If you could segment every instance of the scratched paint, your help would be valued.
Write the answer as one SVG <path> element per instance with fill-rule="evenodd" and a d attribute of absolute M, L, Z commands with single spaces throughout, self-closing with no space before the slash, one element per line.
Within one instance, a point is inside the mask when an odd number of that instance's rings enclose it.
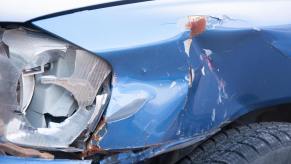
<path fill-rule="evenodd" d="M 215 107 L 212 111 L 211 120 L 214 121 L 215 121 L 216 114 L 216 110 Z"/>
<path fill-rule="evenodd" d="M 289 6 L 291 2 L 257 2 L 203 2 L 183 1 L 159 2 L 155 1 L 141 4 L 128 5 L 98 10 L 85 11 L 34 22 L 38 26 L 81 46 L 103 57 L 112 65 L 114 73 L 114 80 L 112 84 L 112 93 L 110 102 L 104 116 L 107 120 L 106 131 L 96 145 L 107 151 L 119 149 L 142 148 L 149 146 L 145 153 L 141 155 L 130 152 L 125 153 L 127 158 L 142 159 L 170 150 L 169 145 L 176 143 L 186 143 L 186 139 L 196 142 L 212 134 L 213 130 L 218 130 L 225 122 L 229 122 L 242 115 L 265 105 L 288 102 L 291 89 L 290 83 L 291 79 L 288 75 L 291 69 L 290 48 L 287 43 L 291 38 L 290 14 Z M 186 27 L 187 21 L 195 15 L 206 17 L 206 29 L 201 34 L 197 35 Z M 179 26 L 180 20 L 186 20 L 183 29 Z M 84 35 L 79 36 L 77 31 L 84 31 Z M 279 8 L 281 12 L 269 12 Z M 255 10 L 249 9 L 251 3 Z M 161 147 L 155 147 L 151 145 L 158 145 Z M 117 18 L 115 13 L 119 13 Z M 115 30 L 118 25 L 119 30 Z M 156 152 L 151 154 L 146 152 Z M 249 12 L 245 12 L 247 8 Z"/>

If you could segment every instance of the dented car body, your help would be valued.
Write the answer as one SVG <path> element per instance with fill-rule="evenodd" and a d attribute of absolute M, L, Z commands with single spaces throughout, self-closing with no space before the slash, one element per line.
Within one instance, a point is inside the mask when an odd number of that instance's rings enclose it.
<path fill-rule="evenodd" d="M 50 160 L 1 156 L 0 161 L 7 162 L 82 162 L 87 163 L 97 159 L 100 163 L 136 162 L 152 158 L 168 152 L 181 149 L 204 140 L 232 121 L 253 111 L 269 106 L 291 102 L 290 83 L 291 79 L 288 75 L 291 69 L 290 55 L 291 23 L 290 13 L 291 1 L 224 1 L 220 2 L 212 1 L 170 0 L 172 1 L 110 1 L 97 4 L 60 10 L 22 18 L 5 18 L 5 13 L 1 13 L 2 24 L 1 29 L 0 82 L 1 86 L 0 97 L 0 124 L 1 144 L 12 144 L 50 153 L 55 152 L 62 152 L 74 154 L 81 160 L 60 159 Z M 44 156 L 32 154 L 19 156 Z M 12 154 L 4 150 L 4 154 Z"/>

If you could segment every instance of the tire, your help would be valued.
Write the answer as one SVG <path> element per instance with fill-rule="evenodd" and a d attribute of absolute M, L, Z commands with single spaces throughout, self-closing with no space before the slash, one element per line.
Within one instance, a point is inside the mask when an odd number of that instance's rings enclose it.
<path fill-rule="evenodd" d="M 220 132 L 212 137 L 202 144 L 196 148 L 195 148 L 193 152 L 188 155 L 179 162 L 181 164 L 209 163 L 232 164 L 250 164 L 248 163 L 257 164 L 286 164 L 291 163 L 291 123 L 266 122 L 264 123 L 255 123 L 244 126 L 234 128 Z"/>

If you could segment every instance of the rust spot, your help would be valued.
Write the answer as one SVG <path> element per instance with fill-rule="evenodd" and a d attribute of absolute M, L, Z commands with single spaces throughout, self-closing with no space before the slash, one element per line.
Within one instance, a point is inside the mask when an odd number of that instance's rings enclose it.
<path fill-rule="evenodd" d="M 0 143 L 0 150 L 2 153 L 11 155 L 21 157 L 35 157 L 47 159 L 54 159 L 54 155 L 51 154 L 46 152 L 41 152 L 37 150 L 28 148 L 24 148 L 13 144 L 11 143 Z"/>
<path fill-rule="evenodd" d="M 91 156 L 98 153 L 98 154 L 102 154 L 104 155 L 108 154 L 106 151 L 95 145 L 90 145 L 92 144 L 88 145 L 87 150 L 81 153 L 81 157 L 83 158 L 86 157 Z"/>
<path fill-rule="evenodd" d="M 203 16 L 189 16 L 188 18 L 189 22 L 186 24 L 186 28 L 190 30 L 191 32 L 191 38 L 200 34 L 205 31 L 206 25 L 206 18 Z"/>
<path fill-rule="evenodd" d="M 91 135 L 90 139 L 88 140 L 86 150 L 81 153 L 81 157 L 83 158 L 86 157 L 91 156 L 98 153 L 101 154 L 107 154 L 109 153 L 98 146 L 98 142 L 101 140 L 102 136 L 99 135 L 99 133 L 104 127 L 105 129 L 106 122 L 104 118 L 101 118 L 100 122 L 99 123 L 96 128 L 95 132 Z"/>

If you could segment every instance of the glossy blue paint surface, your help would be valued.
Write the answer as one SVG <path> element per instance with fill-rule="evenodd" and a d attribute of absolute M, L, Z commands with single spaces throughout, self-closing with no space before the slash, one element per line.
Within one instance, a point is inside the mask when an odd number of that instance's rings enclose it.
<path fill-rule="evenodd" d="M 112 95 L 105 116 L 107 123 L 105 127 L 99 134 L 103 137 L 97 144 L 102 148 L 107 150 L 136 148 L 154 145 L 165 145 L 189 139 L 201 138 L 208 135 L 225 123 L 233 120 L 240 116 L 258 108 L 276 104 L 291 102 L 291 76 L 289 76 L 291 69 L 291 41 L 291 21 L 289 9 L 291 2 L 277 1 L 260 2 L 256 1 L 233 2 L 229 1 L 216 2 L 208 1 L 164 1 L 162 2 L 148 2 L 80 12 L 39 21 L 32 23 L 46 30 L 70 41 L 103 57 L 112 65 L 114 74 L 112 84 Z M 191 39 L 189 32 L 184 27 L 190 15 L 203 15 L 210 16 L 206 32 Z M 190 48 L 188 53 L 187 43 L 191 43 Z M 279 10 L 282 12 L 270 12 L 274 10 Z"/>
<path fill-rule="evenodd" d="M 183 111 L 186 103 L 188 91 L 188 68 L 186 56 L 183 50 L 179 49 L 181 42 L 179 41 L 182 36 L 178 36 L 165 42 L 148 46 L 106 53 L 99 53 L 112 64 L 114 71 L 113 85 L 111 99 L 105 115 L 108 121 L 104 138 L 99 144 L 106 149 L 119 149 L 123 147 L 142 147 L 142 145 L 154 144 L 164 142 L 166 138 L 177 134 L 173 134 L 173 125 L 177 119 L 180 112 Z M 127 113 L 128 110 L 136 112 L 121 117 L 119 113 Z M 124 138 L 130 138 L 130 140 L 124 140 Z"/>

